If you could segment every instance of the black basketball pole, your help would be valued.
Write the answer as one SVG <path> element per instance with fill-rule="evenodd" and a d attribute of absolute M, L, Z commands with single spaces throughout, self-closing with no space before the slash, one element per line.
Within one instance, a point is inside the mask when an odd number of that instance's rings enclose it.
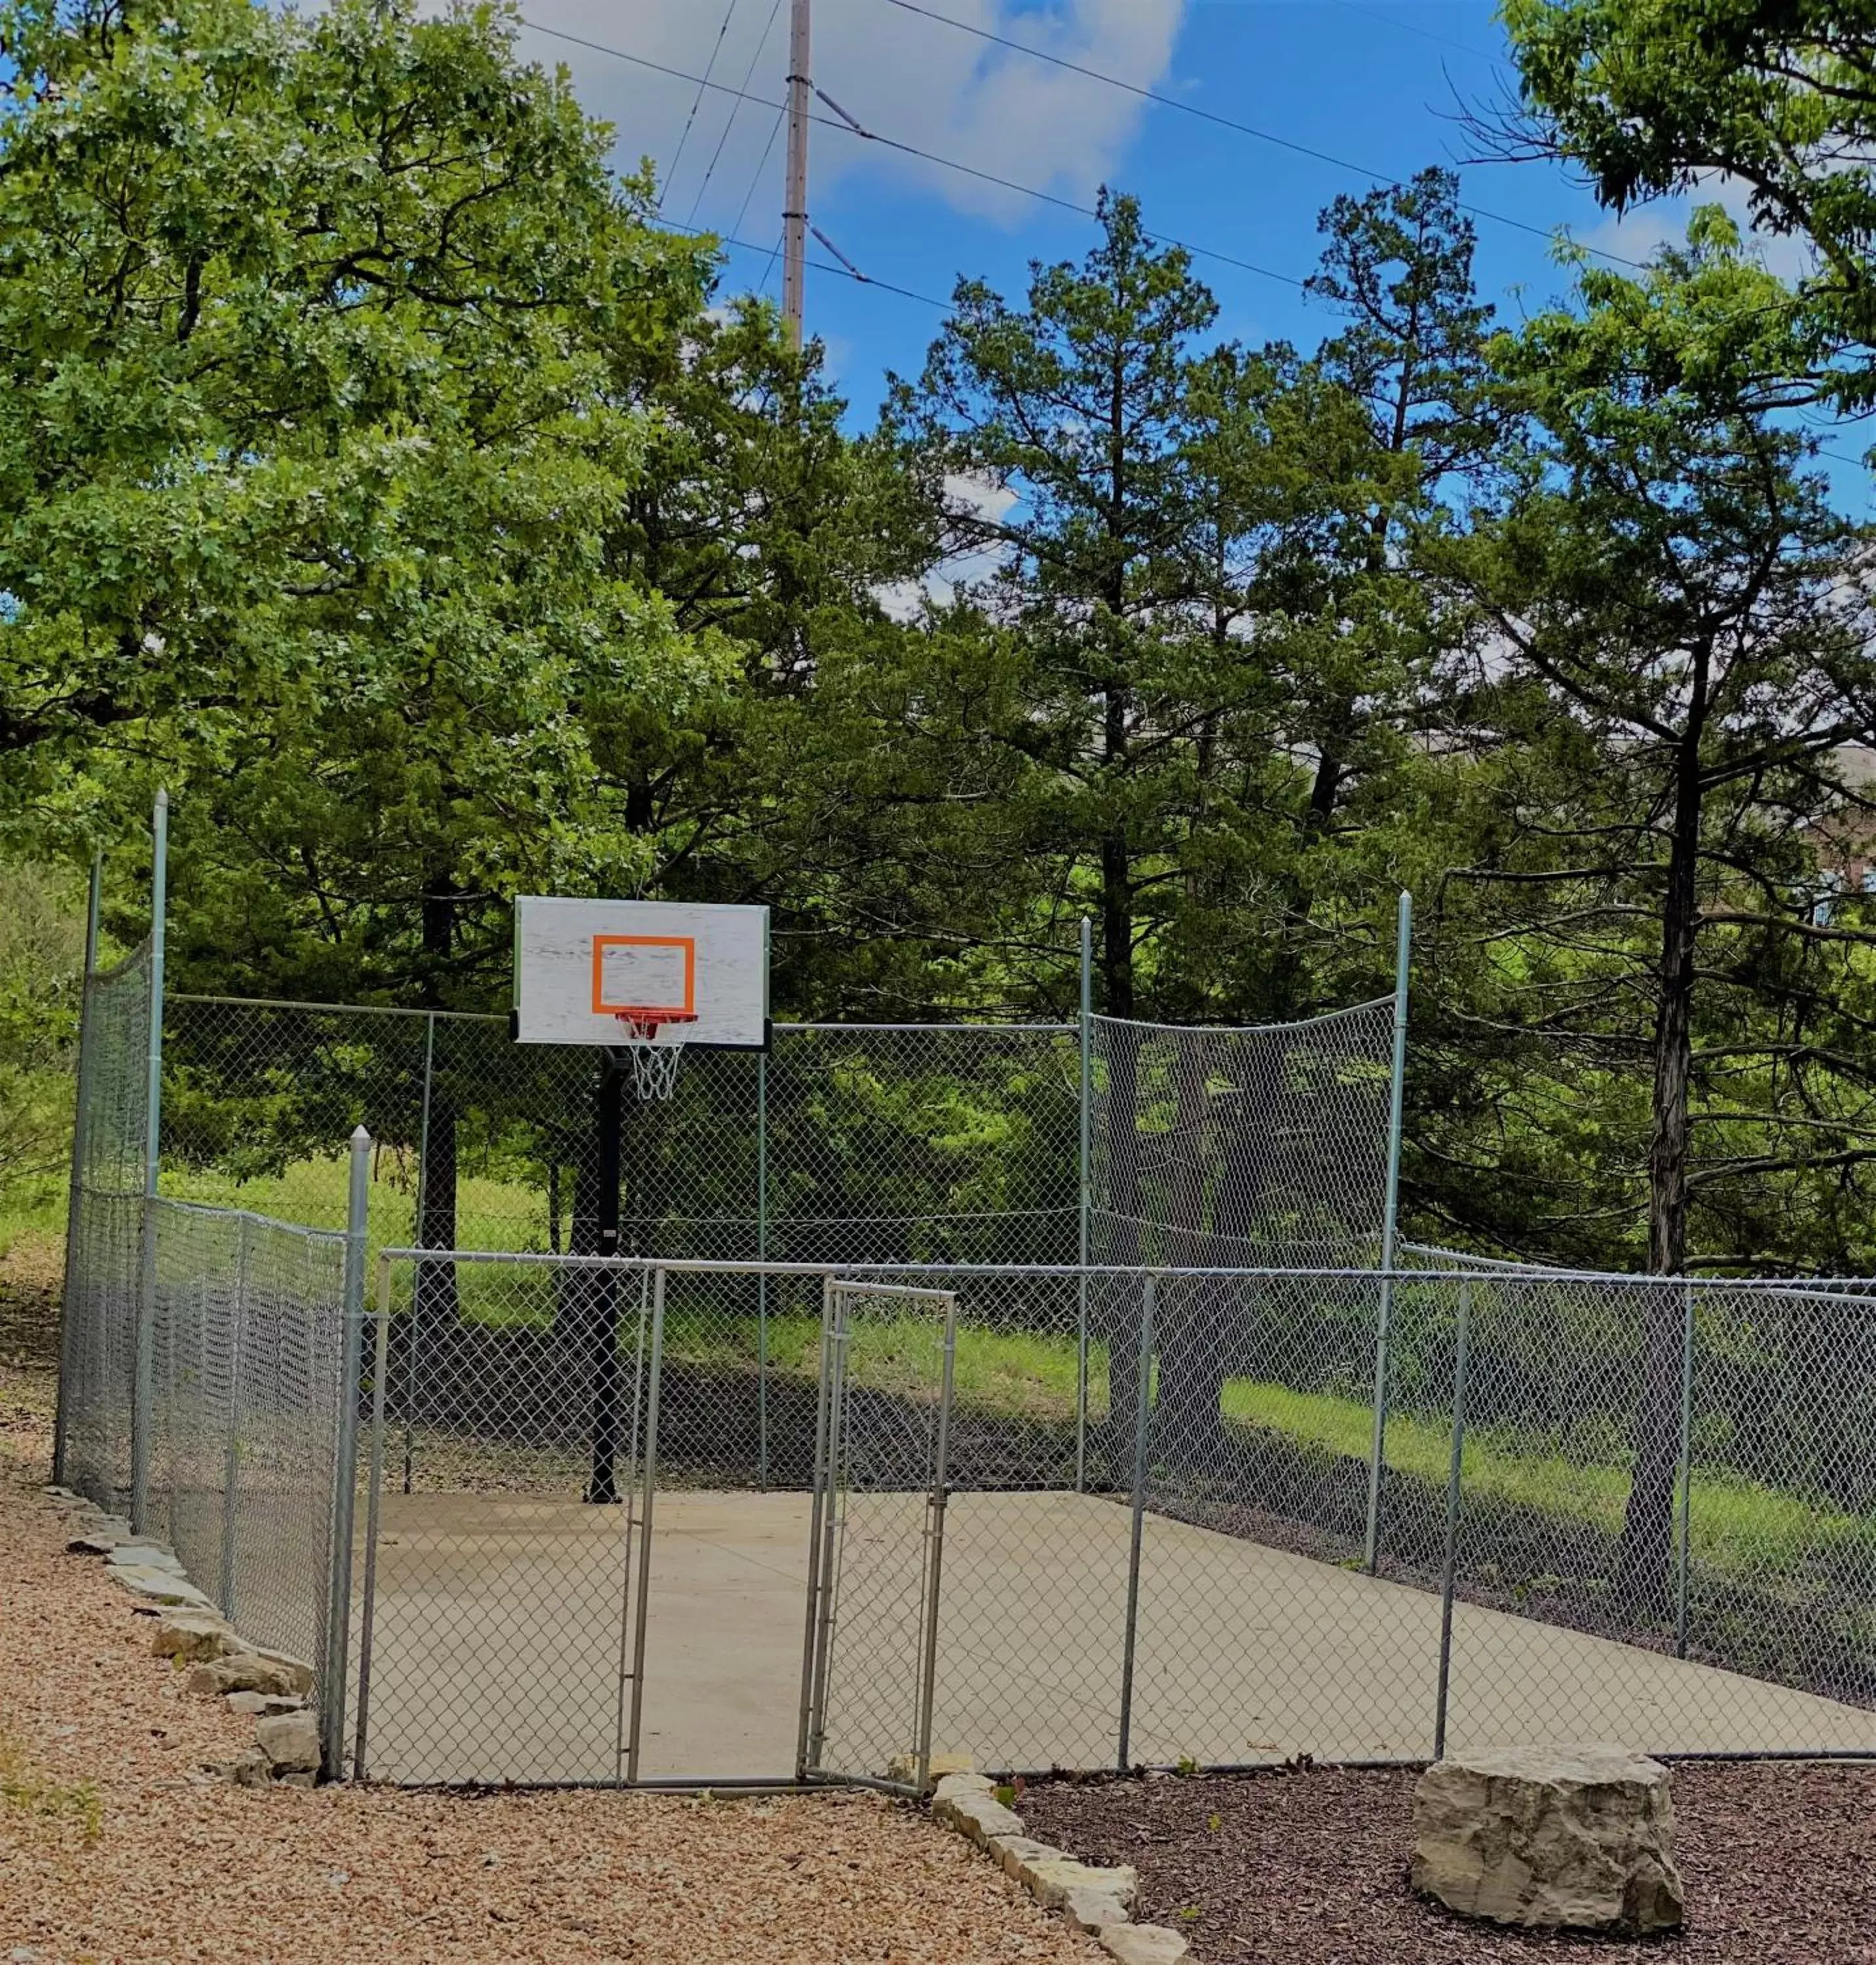
<path fill-rule="evenodd" d="M 615 1467 L 623 1435 L 618 1319 L 619 1272 L 610 1269 L 594 1271 L 591 1301 L 593 1415 L 590 1468 L 584 1501 L 603 1505 L 619 1500 Z M 619 1252 L 623 1118 L 624 1078 L 618 1059 L 609 1050 L 604 1055 L 597 1092 L 598 1217 L 597 1254 L 613 1257 Z"/>

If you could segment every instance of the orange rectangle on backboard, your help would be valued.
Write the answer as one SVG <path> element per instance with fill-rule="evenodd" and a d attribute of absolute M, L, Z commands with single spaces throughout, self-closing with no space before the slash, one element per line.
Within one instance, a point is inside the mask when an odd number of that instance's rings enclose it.
<path fill-rule="evenodd" d="M 595 1015 L 616 1014 L 628 1011 L 660 1009 L 692 1012 L 695 1011 L 696 945 L 693 937 L 620 934 L 595 935 L 592 941 L 592 1009 Z M 608 950 L 627 947 L 680 950 L 683 962 L 682 999 L 678 1002 L 639 999 L 629 1002 L 607 1001 L 606 956 Z"/>

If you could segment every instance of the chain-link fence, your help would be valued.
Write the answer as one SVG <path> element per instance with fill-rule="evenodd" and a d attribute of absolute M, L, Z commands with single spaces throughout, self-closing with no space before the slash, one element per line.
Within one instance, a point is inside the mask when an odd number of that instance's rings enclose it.
<path fill-rule="evenodd" d="M 1387 1150 L 1396 1004 L 1391 998 L 1301 1023 L 1255 1028 L 1175 1028 L 1094 1018 L 1090 1119 L 1092 1244 L 1083 1260 L 1180 1267 L 1338 1267 L 1377 1264 L 1386 1219 L 1390 1164 Z"/>
<path fill-rule="evenodd" d="M 1077 1257 L 1080 1205 L 1080 1049 L 1074 1030 L 1056 1026 L 829 1026 L 777 1025 L 769 1053 L 697 1050 L 687 1056 L 670 1104 L 634 1107 L 626 1134 L 621 1201 L 622 1243 L 634 1253 L 728 1259 L 1061 1262 Z M 161 1186 L 165 1194 L 217 1203 L 259 1201 L 269 1213 L 333 1227 L 345 1220 L 342 1140 L 361 1122 L 375 1140 L 373 1239 L 436 1247 L 579 1254 L 596 1251 L 599 1216 L 597 1103 L 602 1056 L 581 1049 L 515 1044 L 501 1018 L 183 997 L 170 999 L 165 1016 Z"/>
<path fill-rule="evenodd" d="M 253 1639 L 307 1661 L 321 1690 L 336 1677 L 329 1611 L 341 1455 L 345 1236 L 154 1196 L 148 1192 L 153 951 L 146 944 L 112 970 L 88 978 L 62 1333 L 56 1477 L 131 1520 L 137 1533 L 172 1545 L 195 1582 Z"/>
<path fill-rule="evenodd" d="M 426 1256 L 389 1265 L 372 1658 L 371 1769 L 401 1780 L 674 1779 L 787 1774 L 906 1780 L 920 1753 L 967 1754 L 991 1768 L 1425 1759 L 1443 1745 L 1610 1736 L 1665 1754 L 1868 1753 L 1876 1749 L 1876 1545 L 1867 1517 L 1876 1463 L 1851 1385 L 1833 1393 L 1816 1365 L 1868 1306 L 1815 1290 L 1506 1271 L 1394 1275 L 1380 1481 L 1372 1478 L 1378 1278 L 1367 1272 L 906 1269 L 840 1275 L 463 1256 L 457 1266 L 510 1344 L 478 1343 L 407 1494 L 401 1484 L 397 1345 Z M 774 1352 L 771 1393 L 791 1413 L 790 1475 L 764 1490 L 750 1462 L 751 1357 L 729 1337 L 758 1281 L 799 1304 L 800 1328 Z M 1076 1490 L 1077 1322 L 1084 1288 L 1110 1330 L 1131 1317 L 1133 1408 L 1116 1407 L 1105 1370 L 1092 1374 L 1099 1476 Z M 590 1304 L 610 1276 L 616 1401 L 595 1385 Z M 1199 1393 L 1186 1362 L 1195 1329 L 1219 1334 L 1215 1374 Z M 596 1507 L 603 1467 L 629 1507 Z"/>
<path fill-rule="evenodd" d="M 148 1509 L 139 1529 L 173 1548 L 195 1583 L 253 1639 L 312 1664 L 320 1686 L 330 1683 L 328 1601 L 333 1558 L 343 1365 L 345 1236 L 301 1229 L 252 1215 L 160 1201 L 150 1204 L 155 1284 L 150 1320 L 151 1416 Z"/>
<path fill-rule="evenodd" d="M 622 1166 L 622 1245 L 641 1260 L 598 1260 L 597 1059 L 512 1043 L 497 1019 L 181 999 L 164 1011 L 159 1195 L 147 1198 L 151 957 L 89 979 L 60 1435 L 63 1477 L 163 1536 L 253 1635 L 313 1658 L 331 1685 L 352 1642 L 348 1735 L 373 1774 L 410 1781 L 609 1781 L 804 1773 L 884 1779 L 929 1751 L 1012 1768 L 1424 1758 L 1446 1743 L 1609 1735 L 1662 1754 L 1876 1751 L 1876 1386 L 1868 1285 L 1585 1276 L 1405 1245 L 1390 1268 L 1393 1003 L 1274 1031 L 1173 1031 L 1090 1018 L 1085 1027 L 779 1027 L 771 1051 L 691 1056 L 671 1105 L 634 1110 Z M 347 1396 L 346 1221 L 393 1254 L 356 1403 Z M 361 1121 L 374 1135 L 355 1195 L 338 1143 Z M 362 1493 L 370 1520 L 349 1562 L 345 1515 Z M 371 1450 L 355 1465 L 346 1435 L 362 1420 Z"/>
<path fill-rule="evenodd" d="M 128 1506 L 130 1494 L 148 1143 L 148 1086 L 152 994 L 151 949 L 146 943 L 108 971 L 88 976 L 84 989 L 83 1043 L 74 1127 L 73 1175 L 61 1323 L 61 1359 L 55 1476 L 113 1510 Z"/>

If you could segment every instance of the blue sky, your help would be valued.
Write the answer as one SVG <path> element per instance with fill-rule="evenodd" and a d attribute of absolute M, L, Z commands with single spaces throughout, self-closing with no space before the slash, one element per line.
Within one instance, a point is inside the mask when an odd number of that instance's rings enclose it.
<path fill-rule="evenodd" d="M 1369 178 L 1047 66 L 882 0 L 815 0 L 814 80 L 867 128 L 1082 204 L 1103 182 L 1139 195 L 1151 228 L 1300 280 L 1317 262 L 1317 214 L 1337 192 L 1363 191 Z M 1385 176 L 1406 176 L 1430 163 L 1463 164 L 1469 147 L 1456 111 L 1509 85 L 1504 37 L 1488 0 L 919 0 L 919 4 Z M 789 0 L 525 0 L 526 53 L 567 64 L 587 106 L 616 124 L 622 161 L 652 156 L 667 182 L 665 215 L 720 229 L 767 249 L 779 237 L 784 143 L 774 110 L 685 82 L 537 31 L 552 27 L 780 103 L 787 68 Z M 1092 221 L 817 125 L 812 133 L 811 215 L 835 246 L 874 278 L 941 299 L 962 273 L 1018 294 L 1030 260 L 1080 256 L 1090 242 Z M 1639 258 L 1682 220 L 1674 207 L 1652 208 L 1618 224 L 1562 172 L 1543 165 L 1464 164 L 1462 194 L 1476 214 L 1481 292 L 1511 320 L 1568 294 L 1547 236 L 1561 226 L 1588 244 Z M 870 418 L 889 370 L 915 373 L 940 317 L 933 307 L 824 272 L 809 273 L 807 316 L 858 416 Z M 1196 266 L 1221 302 L 1223 332 L 1253 342 L 1282 336 L 1310 349 L 1332 329 L 1332 316 L 1293 286 L 1201 256 Z M 779 292 L 780 266 L 767 251 L 732 251 L 727 285 Z M 1842 500 L 1860 516 L 1868 505 L 1868 474 L 1854 464 L 1827 462 Z M 1771 263 L 1794 271 L 1794 248 L 1772 242 Z M 1833 448 L 1860 454 L 1868 437 L 1846 431 Z"/>

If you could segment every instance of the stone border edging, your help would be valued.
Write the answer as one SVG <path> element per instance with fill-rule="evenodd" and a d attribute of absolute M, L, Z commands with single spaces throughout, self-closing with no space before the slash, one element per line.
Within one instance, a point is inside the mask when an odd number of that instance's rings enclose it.
<path fill-rule="evenodd" d="M 101 1556 L 108 1574 L 137 1600 L 136 1613 L 157 1618 L 149 1648 L 188 1674 L 185 1686 L 191 1693 L 222 1696 L 230 1708 L 255 1719 L 256 1743 L 231 1762 L 211 1764 L 209 1770 L 237 1786 L 312 1787 L 319 1777 L 321 1755 L 311 1668 L 303 1661 L 247 1642 L 188 1577 L 179 1558 L 166 1545 L 134 1534 L 128 1523 L 69 1489 L 48 1484 L 42 1491 L 65 1516 L 67 1553 Z"/>
<path fill-rule="evenodd" d="M 997 1799 L 996 1784 L 986 1776 L 962 1771 L 944 1774 L 937 1780 L 931 1807 L 932 1819 L 954 1829 L 989 1855 L 1045 1909 L 1059 1910 L 1073 1928 L 1090 1934 L 1120 1965 L 1176 1965 L 1189 1951 L 1186 1939 L 1167 1926 L 1133 1923 L 1128 1915 L 1137 1893 L 1137 1872 L 1130 1866 L 1099 1867 L 1085 1864 L 1069 1853 L 1026 1836 L 1022 1818 Z"/>

